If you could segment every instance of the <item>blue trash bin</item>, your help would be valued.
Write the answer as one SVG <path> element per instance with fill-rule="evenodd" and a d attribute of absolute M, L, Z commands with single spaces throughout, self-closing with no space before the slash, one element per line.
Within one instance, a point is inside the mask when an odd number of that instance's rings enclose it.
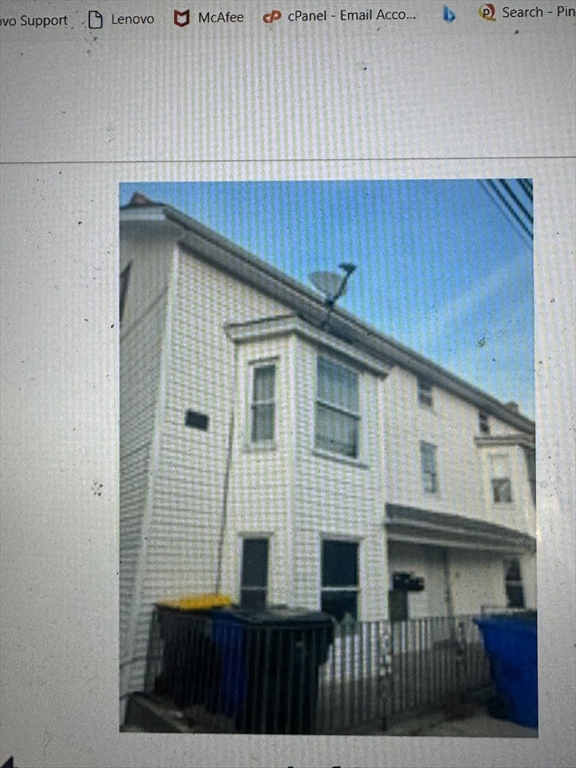
<path fill-rule="evenodd" d="M 315 733 L 319 667 L 326 661 L 333 638 L 333 619 L 324 613 L 281 607 L 269 607 L 264 609 L 223 608 L 211 611 L 212 624 L 212 640 L 221 661 L 221 675 L 217 698 L 210 704 L 211 711 L 234 717 L 236 730 L 242 733 Z"/>
<path fill-rule="evenodd" d="M 246 701 L 248 673 L 246 653 L 246 641 L 244 629 L 238 616 L 231 610 L 216 610 L 211 611 L 212 627 L 212 641 L 220 659 L 220 679 L 218 688 L 214 690 L 212 699 L 206 703 L 210 711 L 219 713 L 228 717 L 232 716 L 244 707 Z"/>
<path fill-rule="evenodd" d="M 492 681 L 499 701 L 502 717 L 523 726 L 538 728 L 537 626 L 535 613 L 521 615 L 516 614 L 483 617 L 475 620 L 481 632 L 485 650 L 489 658 Z"/>

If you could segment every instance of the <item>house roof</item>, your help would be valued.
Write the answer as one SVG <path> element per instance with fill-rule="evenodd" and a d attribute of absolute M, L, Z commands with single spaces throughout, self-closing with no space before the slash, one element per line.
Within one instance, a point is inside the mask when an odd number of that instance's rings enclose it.
<path fill-rule="evenodd" d="M 534 450 L 535 444 L 534 436 L 518 433 L 519 434 L 499 435 L 490 435 L 480 436 L 475 438 L 475 444 L 480 447 L 491 447 L 512 446 L 517 445 Z"/>
<path fill-rule="evenodd" d="M 533 536 L 497 524 L 469 518 L 460 515 L 434 512 L 417 508 L 386 503 L 385 523 L 389 540 L 413 543 L 422 543 L 473 549 L 509 552 L 535 551 L 536 541 Z"/>
<path fill-rule="evenodd" d="M 243 248 L 169 205 L 149 200 L 145 195 L 136 192 L 128 203 L 121 207 L 120 224 L 169 223 L 176 225 L 182 229 L 181 246 L 203 259 L 283 303 L 305 320 L 319 327 L 324 323 L 327 311 L 323 299 L 313 291 Z M 378 358 L 387 366 L 398 365 L 437 386 L 461 398 L 523 432 L 533 434 L 535 430 L 534 422 L 519 412 L 515 402 L 505 404 L 462 379 L 341 308 L 335 306 L 330 317 L 330 334 Z"/>
<path fill-rule="evenodd" d="M 346 344 L 331 334 L 317 328 L 309 323 L 304 322 L 299 316 L 294 314 L 267 318 L 262 318 L 256 321 L 241 323 L 230 323 L 225 328 L 226 332 L 231 339 L 237 343 L 242 343 L 293 334 L 313 343 L 317 348 L 322 348 L 330 352 L 335 352 L 342 358 L 347 359 L 354 364 L 363 368 L 378 376 L 385 378 L 389 373 L 390 367 L 386 365 L 377 357 L 367 354 L 357 347 Z"/>

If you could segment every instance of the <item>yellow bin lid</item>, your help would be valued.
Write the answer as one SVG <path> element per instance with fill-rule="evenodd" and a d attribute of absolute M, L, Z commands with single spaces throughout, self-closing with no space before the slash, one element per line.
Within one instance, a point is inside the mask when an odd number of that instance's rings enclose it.
<path fill-rule="evenodd" d="M 158 602 L 157 605 L 168 607 L 184 611 L 205 610 L 213 608 L 230 606 L 232 602 L 231 598 L 227 595 L 211 594 L 194 594 L 192 595 L 186 595 L 173 599 L 168 599 Z"/>

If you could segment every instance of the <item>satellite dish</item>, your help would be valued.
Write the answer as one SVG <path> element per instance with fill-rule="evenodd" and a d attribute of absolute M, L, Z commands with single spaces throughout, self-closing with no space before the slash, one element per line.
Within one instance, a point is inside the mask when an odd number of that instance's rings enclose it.
<path fill-rule="evenodd" d="M 352 273 L 356 270 L 356 265 L 355 265 L 351 263 L 340 263 L 339 268 L 343 270 L 346 274 L 347 278 L 349 278 Z"/>
<path fill-rule="evenodd" d="M 343 276 L 336 273 L 322 271 L 311 273 L 309 279 L 313 284 L 325 297 L 325 304 L 328 310 L 325 318 L 320 328 L 324 331 L 328 326 L 334 306 L 340 297 L 345 294 L 348 280 L 357 267 L 351 263 L 340 263 L 339 268 L 344 272 Z"/>
<path fill-rule="evenodd" d="M 342 276 L 336 273 L 324 271 L 320 271 L 314 272 L 310 275 L 310 280 L 315 287 L 322 293 L 323 293 L 328 301 L 332 300 L 335 298 L 342 288 Z"/>

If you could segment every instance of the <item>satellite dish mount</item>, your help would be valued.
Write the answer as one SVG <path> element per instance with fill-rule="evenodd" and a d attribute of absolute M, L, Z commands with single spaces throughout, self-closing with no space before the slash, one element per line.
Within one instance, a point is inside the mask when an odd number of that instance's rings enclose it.
<path fill-rule="evenodd" d="M 327 315 L 321 327 L 323 330 L 327 327 L 331 314 L 336 303 L 341 296 L 345 294 L 348 281 L 350 277 L 356 269 L 356 265 L 349 263 L 341 263 L 338 268 L 343 271 L 343 275 L 333 272 L 315 272 L 310 275 L 310 279 L 313 284 L 325 297 L 324 302 L 328 309 Z"/>

